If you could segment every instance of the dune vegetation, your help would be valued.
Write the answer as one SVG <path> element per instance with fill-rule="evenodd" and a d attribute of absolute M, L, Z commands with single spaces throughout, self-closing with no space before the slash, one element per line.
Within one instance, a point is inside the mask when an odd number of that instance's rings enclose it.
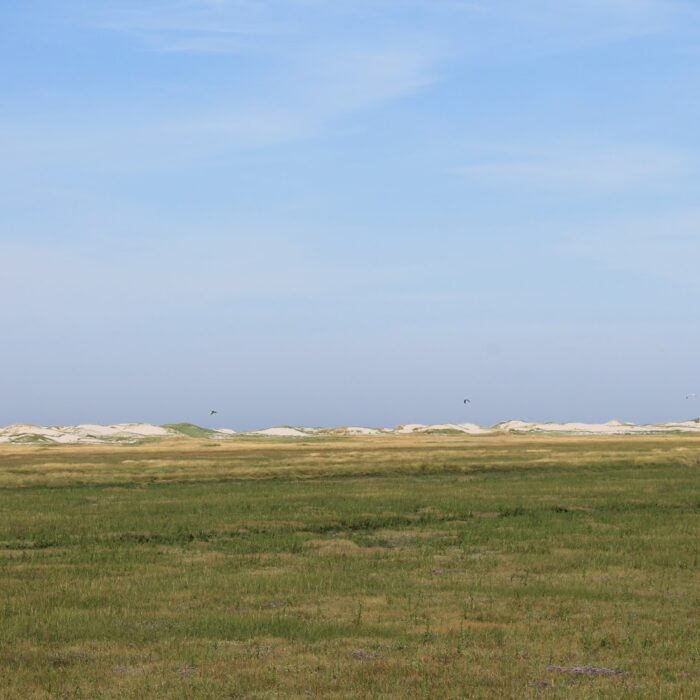
<path fill-rule="evenodd" d="M 0 698 L 535 698 L 694 698 L 700 696 L 700 438 L 691 435 L 596 437 L 422 435 L 356 437 L 197 439 L 158 440 L 134 445 L 0 444 Z"/>

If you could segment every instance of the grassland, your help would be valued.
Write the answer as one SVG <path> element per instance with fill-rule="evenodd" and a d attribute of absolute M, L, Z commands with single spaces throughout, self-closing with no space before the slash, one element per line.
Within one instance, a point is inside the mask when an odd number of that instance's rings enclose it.
<path fill-rule="evenodd" d="M 237 439 L 218 444 L 198 439 L 106 446 L 0 445 L 0 698 L 639 698 L 700 698 L 700 438 L 684 436 L 611 438 L 473 437 L 443 435 L 299 440 Z"/>

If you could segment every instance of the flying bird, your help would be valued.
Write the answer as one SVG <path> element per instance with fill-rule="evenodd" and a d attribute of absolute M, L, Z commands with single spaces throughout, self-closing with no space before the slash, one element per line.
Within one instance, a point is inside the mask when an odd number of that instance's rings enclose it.
<path fill-rule="evenodd" d="M 464 404 L 466 405 L 467 403 L 471 403 L 470 399 L 464 399 Z"/>
<path fill-rule="evenodd" d="M 218 413 L 218 411 L 216 410 L 210 410 L 210 414 L 209 414 L 210 416 Z"/>

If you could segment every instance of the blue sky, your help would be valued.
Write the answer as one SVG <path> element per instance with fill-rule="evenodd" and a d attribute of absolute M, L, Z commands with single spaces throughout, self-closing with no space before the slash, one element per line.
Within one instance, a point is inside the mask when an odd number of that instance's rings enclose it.
<path fill-rule="evenodd" d="M 666 0 L 101 0 L 27 0 L 0 5 L 0 328 L 0 424 L 188 420 L 207 425 L 209 407 L 220 409 L 213 424 L 238 428 L 280 424 L 326 425 L 509 419 L 658 421 L 700 414 L 683 396 L 700 389 L 700 9 L 696 3 Z"/>

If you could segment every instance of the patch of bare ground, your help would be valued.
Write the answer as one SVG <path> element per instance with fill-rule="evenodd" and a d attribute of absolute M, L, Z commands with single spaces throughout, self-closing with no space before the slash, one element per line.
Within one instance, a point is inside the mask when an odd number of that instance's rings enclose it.
<path fill-rule="evenodd" d="M 568 667 L 556 665 L 547 665 L 547 671 L 577 675 L 600 676 L 620 675 L 624 673 L 624 670 L 586 665 Z"/>

